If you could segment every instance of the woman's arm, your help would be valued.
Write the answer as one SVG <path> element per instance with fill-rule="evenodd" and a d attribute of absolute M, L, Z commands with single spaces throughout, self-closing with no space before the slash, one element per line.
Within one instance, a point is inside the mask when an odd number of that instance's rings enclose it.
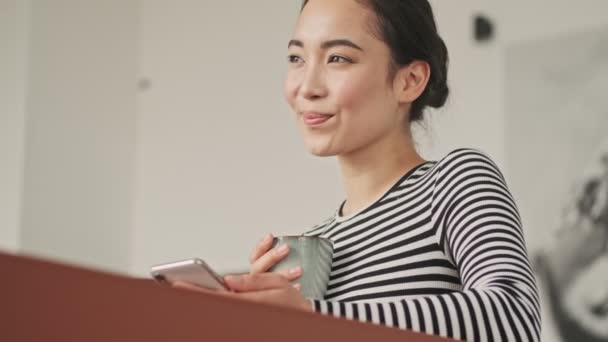
<path fill-rule="evenodd" d="M 537 287 L 527 256 L 519 214 L 500 171 L 488 157 L 478 151 L 462 150 L 443 164 L 435 186 L 434 218 L 437 226 L 438 242 L 459 271 L 463 285 L 463 291 L 440 295 L 431 295 L 386 302 L 336 302 L 320 300 L 311 300 L 317 312 L 365 322 L 369 322 L 469 341 L 539 341 L 541 320 Z"/>

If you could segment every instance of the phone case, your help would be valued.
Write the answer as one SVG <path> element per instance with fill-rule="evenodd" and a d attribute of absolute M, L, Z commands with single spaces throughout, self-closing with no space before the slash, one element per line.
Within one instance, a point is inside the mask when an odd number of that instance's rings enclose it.
<path fill-rule="evenodd" d="M 153 266 L 151 269 L 151 274 L 153 278 L 162 283 L 166 283 L 170 284 L 178 281 L 188 283 L 208 289 L 215 290 L 228 290 L 223 281 L 222 277 L 215 272 L 201 259 L 191 259 L 187 260 L 164 264 Z"/>

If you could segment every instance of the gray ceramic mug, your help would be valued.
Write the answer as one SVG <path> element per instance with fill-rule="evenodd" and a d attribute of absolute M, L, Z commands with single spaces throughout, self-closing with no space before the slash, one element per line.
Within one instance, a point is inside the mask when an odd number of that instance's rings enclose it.
<path fill-rule="evenodd" d="M 290 248 L 289 255 L 270 269 L 270 272 L 288 270 L 300 266 L 303 268 L 303 275 L 291 283 L 301 285 L 301 292 L 306 298 L 323 299 L 328 285 L 333 255 L 333 243 L 328 239 L 319 237 L 303 236 L 283 236 L 274 238 L 272 247 L 275 248 L 286 243 Z"/>

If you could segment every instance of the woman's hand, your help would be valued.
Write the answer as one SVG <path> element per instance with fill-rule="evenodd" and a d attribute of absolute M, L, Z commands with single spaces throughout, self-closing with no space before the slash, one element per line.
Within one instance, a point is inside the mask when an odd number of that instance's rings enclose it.
<path fill-rule="evenodd" d="M 285 244 L 277 248 L 271 249 L 273 240 L 272 234 L 269 234 L 257 244 L 249 259 L 250 263 L 250 274 L 260 274 L 266 272 L 275 265 L 286 257 L 289 253 L 289 246 Z M 293 269 L 280 272 L 277 272 L 290 281 L 296 280 L 301 276 L 303 271 L 301 267 L 297 267 Z"/>
<path fill-rule="evenodd" d="M 287 278 L 277 273 L 262 273 L 258 274 L 234 275 L 225 277 L 226 284 L 234 291 L 238 297 L 256 302 L 280 305 L 310 312 L 313 311 L 311 304 L 300 292 L 300 285 L 292 286 Z"/>
<path fill-rule="evenodd" d="M 212 293 L 235 298 L 239 298 L 259 303 L 263 303 L 277 305 L 310 312 L 314 311 L 311 304 L 299 291 L 299 286 L 292 286 L 288 280 L 283 276 L 277 273 L 260 273 L 258 274 L 230 275 L 224 278 L 226 285 L 235 292 L 221 292 L 208 290 L 186 283 L 175 283 L 171 285 L 174 287 L 204 293 Z"/>
<path fill-rule="evenodd" d="M 268 272 L 268 270 L 287 256 L 289 252 L 289 246 L 285 244 L 278 248 L 272 249 L 273 236 L 269 234 L 257 244 L 249 259 L 250 263 L 250 274 L 230 275 L 224 278 L 225 283 L 233 292 L 207 290 L 191 284 L 179 282 L 172 284 L 173 287 L 206 293 L 210 293 L 239 298 L 256 302 L 285 306 L 310 312 L 314 311 L 311 304 L 299 291 L 300 284 L 291 285 L 291 281 L 298 279 L 303 274 L 303 270 L 300 266 L 290 270 L 278 272 Z"/>

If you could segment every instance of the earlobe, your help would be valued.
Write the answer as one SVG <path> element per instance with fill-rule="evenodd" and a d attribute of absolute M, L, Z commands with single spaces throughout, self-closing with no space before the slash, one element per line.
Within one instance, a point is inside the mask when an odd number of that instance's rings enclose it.
<path fill-rule="evenodd" d="M 398 89 L 400 101 L 404 103 L 412 103 L 423 93 L 428 83 L 431 73 L 429 64 L 424 61 L 420 61 L 416 60 L 398 71 L 398 81 L 399 87 Z"/>

